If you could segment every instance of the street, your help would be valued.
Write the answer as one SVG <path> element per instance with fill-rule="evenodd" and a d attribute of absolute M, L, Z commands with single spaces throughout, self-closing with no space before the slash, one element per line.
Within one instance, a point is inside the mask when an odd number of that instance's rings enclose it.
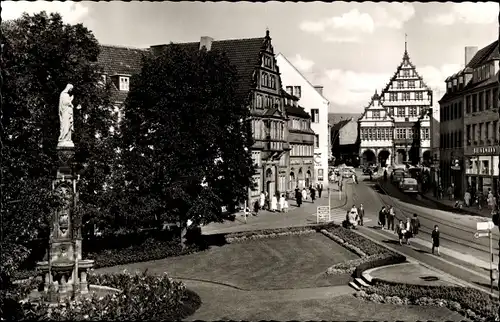
<path fill-rule="evenodd" d="M 346 209 L 353 204 L 357 206 L 362 203 L 365 208 L 365 217 L 372 220 L 368 225 L 359 228 L 360 232 L 390 247 L 427 265 L 431 266 L 486 290 L 490 287 L 489 269 L 490 265 L 489 242 L 487 237 L 475 239 L 473 235 L 476 231 L 476 225 L 477 219 L 468 215 L 450 213 L 430 208 L 429 201 L 421 201 L 411 196 L 407 196 L 401 193 L 392 185 L 383 183 L 379 186 L 377 180 L 370 181 L 361 177 L 359 184 L 346 183 L 346 187 L 348 199 Z M 380 229 L 376 224 L 378 220 L 378 213 L 383 205 L 391 205 L 395 208 L 396 218 L 396 224 L 400 220 L 417 214 L 421 223 L 421 228 L 418 236 L 411 239 L 411 245 L 399 245 L 397 236 L 392 232 Z M 438 224 L 441 232 L 441 257 L 431 254 L 431 243 L 430 233 L 434 224 Z M 494 254 L 498 254 L 498 232 L 495 228 L 493 244 Z M 498 267 L 498 256 L 494 255 L 495 261 L 494 268 Z"/>

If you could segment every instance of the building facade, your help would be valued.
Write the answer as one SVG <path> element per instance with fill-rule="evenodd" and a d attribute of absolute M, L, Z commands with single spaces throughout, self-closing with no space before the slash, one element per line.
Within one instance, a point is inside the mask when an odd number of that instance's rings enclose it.
<path fill-rule="evenodd" d="M 471 81 L 464 89 L 464 101 L 465 108 L 464 113 L 465 119 L 464 123 L 465 127 L 464 153 L 465 157 L 465 174 L 467 186 L 473 193 L 480 192 L 486 194 L 489 189 L 498 193 L 499 164 L 500 145 L 498 108 L 499 110 L 498 94 L 499 52 L 497 40 L 477 52 L 467 66 L 471 75 Z"/>
<path fill-rule="evenodd" d="M 361 157 L 361 165 L 379 164 L 383 167 L 391 166 L 391 156 L 394 150 L 394 119 L 382 102 L 381 96 L 375 91 L 368 106 L 365 109 L 358 121 L 359 125 L 359 129 L 360 145 L 359 149 Z"/>
<path fill-rule="evenodd" d="M 421 163 L 428 164 L 432 163 L 431 140 L 430 126 L 431 120 L 432 92 L 418 73 L 415 66 L 410 60 L 405 44 L 405 50 L 402 61 L 393 76 L 380 95 L 375 94 L 370 104 L 364 111 L 372 111 L 366 114 L 366 118 L 361 118 L 359 122 L 361 143 L 360 144 L 360 155 L 365 163 L 377 163 L 383 166 L 392 164 L 396 165 L 408 162 L 415 164 Z M 392 128 L 385 128 L 392 119 Z M 385 120 L 381 115 L 386 115 L 384 111 L 388 114 Z M 380 128 L 382 123 L 384 128 Z"/>
<path fill-rule="evenodd" d="M 331 136 L 331 147 L 332 155 L 336 159 L 333 165 L 344 164 L 351 166 L 358 166 L 360 161 L 359 154 L 359 141 L 358 120 L 362 114 L 356 113 L 329 113 L 329 121 L 332 125 L 330 130 Z"/>
<path fill-rule="evenodd" d="M 311 116 L 311 128 L 315 133 L 314 154 L 315 182 L 321 182 L 325 188 L 328 186 L 328 166 L 329 150 L 330 146 L 328 128 L 328 118 L 329 102 L 322 94 L 323 86 L 313 86 L 293 65 L 281 52 L 275 57 L 280 68 L 282 82 L 284 87 L 288 93 L 298 97 L 300 103 Z"/>
<path fill-rule="evenodd" d="M 311 127 L 311 119 L 309 114 L 303 108 L 298 105 L 299 98 L 289 94 L 285 91 L 282 92 L 285 98 L 285 107 L 288 118 L 288 141 L 290 145 L 290 150 L 288 153 L 290 170 L 289 170 L 288 191 L 292 191 L 297 187 L 301 189 L 305 187 L 309 187 L 315 180 L 314 161 L 314 150 L 315 134 Z"/>

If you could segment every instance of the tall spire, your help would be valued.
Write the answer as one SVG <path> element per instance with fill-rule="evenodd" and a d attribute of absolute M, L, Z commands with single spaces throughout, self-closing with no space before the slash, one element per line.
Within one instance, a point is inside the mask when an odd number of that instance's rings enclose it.
<path fill-rule="evenodd" d="M 407 35 L 405 32 L 405 53 L 407 53 Z"/>

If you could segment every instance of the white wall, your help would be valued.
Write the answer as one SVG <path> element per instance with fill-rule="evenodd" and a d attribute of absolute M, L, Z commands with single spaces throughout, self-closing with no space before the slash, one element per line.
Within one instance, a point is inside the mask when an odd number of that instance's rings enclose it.
<path fill-rule="evenodd" d="M 301 96 L 298 103 L 311 115 L 311 109 L 319 109 L 319 123 L 311 123 L 311 127 L 315 134 L 319 135 L 319 148 L 314 148 L 315 158 L 315 179 L 319 180 L 319 170 L 323 169 L 323 179 L 321 182 L 325 188 L 328 186 L 328 166 L 329 148 L 330 144 L 328 140 L 329 136 L 328 129 L 328 119 L 329 101 L 320 94 L 317 91 L 310 82 L 280 53 L 276 57 L 277 62 L 281 76 L 282 86 L 284 90 L 288 86 L 301 86 Z"/>

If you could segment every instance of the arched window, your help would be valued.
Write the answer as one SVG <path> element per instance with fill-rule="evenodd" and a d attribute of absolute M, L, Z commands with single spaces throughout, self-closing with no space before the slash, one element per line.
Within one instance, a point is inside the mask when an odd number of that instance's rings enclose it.
<path fill-rule="evenodd" d="M 269 85 L 269 77 L 267 73 L 264 73 L 263 76 L 263 86 L 264 86 L 268 87 Z"/>
<path fill-rule="evenodd" d="M 270 87 L 274 89 L 276 88 L 276 83 L 275 85 L 276 80 L 274 75 L 271 75 L 270 80 Z"/>

